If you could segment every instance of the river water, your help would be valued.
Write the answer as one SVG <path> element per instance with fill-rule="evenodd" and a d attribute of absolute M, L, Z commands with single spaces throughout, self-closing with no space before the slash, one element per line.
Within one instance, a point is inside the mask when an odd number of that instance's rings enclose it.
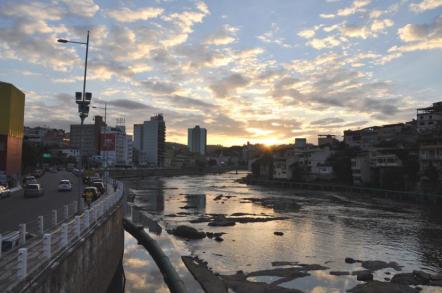
<path fill-rule="evenodd" d="M 343 259 L 350 257 L 360 260 L 372 260 L 393 261 L 403 266 L 402 272 L 421 270 L 432 273 L 442 273 L 442 211 L 441 207 L 416 206 L 341 195 L 330 192 L 305 191 L 249 186 L 235 181 L 247 174 L 224 173 L 215 175 L 168 177 L 163 178 L 153 177 L 126 182 L 134 196 L 133 203 L 138 207 L 136 221 L 151 229 L 150 235 L 158 241 L 186 283 L 190 292 L 202 292 L 197 283 L 187 271 L 180 259 L 180 255 L 193 255 L 205 260 L 213 271 L 222 274 L 232 274 L 239 270 L 250 272 L 272 268 L 272 261 L 289 261 L 327 266 L 329 270 L 311 271 L 309 276 L 283 283 L 279 286 L 317 293 L 334 292 L 344 292 L 360 283 L 355 276 L 331 276 L 329 271 L 353 271 L 362 269 L 359 263 L 347 264 Z M 125 243 L 124 267 L 126 278 L 126 292 L 168 292 L 160 274 L 149 255 L 127 233 Z M 288 217 L 288 219 L 254 223 L 238 223 L 234 226 L 224 227 L 210 227 L 205 223 L 192 224 L 188 221 L 205 214 L 229 214 L 242 213 Z M 165 230 L 178 225 L 189 225 L 206 232 L 225 232 L 222 243 L 209 239 L 187 241 L 168 234 Z M 375 279 L 383 281 L 386 276 L 390 278 L 397 272 L 391 268 L 375 271 Z M 274 198 L 274 204 L 270 206 L 249 199 Z M 252 281 L 272 282 L 274 277 L 265 276 L 248 279 Z M 424 287 L 423 292 L 442 292 L 438 287 Z M 152 221 L 157 221 L 162 228 L 160 233 Z M 214 200 L 220 194 L 233 197 Z M 274 235 L 275 231 L 284 232 L 283 236 Z"/>

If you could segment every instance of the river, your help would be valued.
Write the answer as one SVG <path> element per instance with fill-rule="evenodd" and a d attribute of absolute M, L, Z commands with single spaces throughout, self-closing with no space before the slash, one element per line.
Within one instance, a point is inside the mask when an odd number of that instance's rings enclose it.
<path fill-rule="evenodd" d="M 280 286 L 316 293 L 343 292 L 361 283 L 353 275 L 331 276 L 330 271 L 353 271 L 361 269 L 361 263 L 345 263 L 344 258 L 349 257 L 359 260 L 380 260 L 399 264 L 404 272 L 419 270 L 434 274 L 442 274 L 442 215 L 440 207 L 419 206 L 339 195 L 331 192 L 303 191 L 244 185 L 235 181 L 245 175 L 232 172 L 215 175 L 167 177 L 152 177 L 126 182 L 134 196 L 133 203 L 138 208 L 137 221 L 150 228 L 152 237 L 158 240 L 186 283 L 190 292 L 203 292 L 180 260 L 180 255 L 192 255 L 204 260 L 213 271 L 222 274 L 233 274 L 240 269 L 245 272 L 272 269 L 272 261 L 287 261 L 305 264 L 319 264 L 329 269 L 309 271 L 309 275 L 284 282 Z M 126 292 L 168 292 L 161 276 L 148 254 L 126 233 L 124 263 L 126 279 Z M 229 214 L 240 213 L 259 216 L 283 217 L 284 219 L 265 222 L 240 223 L 226 227 L 208 227 L 207 222 L 197 223 L 188 222 L 206 214 Z M 189 241 L 169 234 L 164 230 L 185 224 L 206 232 L 224 232 L 223 241 L 219 242 L 209 238 Z M 391 267 L 375 271 L 374 276 L 376 280 L 390 279 L 397 271 Z M 275 280 L 275 276 L 256 276 L 247 280 L 254 281 L 271 282 Z M 441 287 L 424 287 L 423 292 L 441 292 Z M 162 228 L 161 234 L 156 229 L 152 222 L 157 221 Z M 283 232 L 282 236 L 275 235 L 274 232 Z M 221 193 L 223 198 L 215 200 Z M 262 199 L 271 198 L 270 203 Z"/>

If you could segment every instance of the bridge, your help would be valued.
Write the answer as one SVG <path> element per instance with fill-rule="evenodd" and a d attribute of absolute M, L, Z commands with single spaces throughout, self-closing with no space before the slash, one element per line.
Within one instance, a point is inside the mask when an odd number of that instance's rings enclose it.
<path fill-rule="evenodd" d="M 52 210 L 49 215 L 39 216 L 33 221 L 23 224 L 19 224 L 19 229 L 5 234 L 0 234 L 0 292 L 82 292 L 89 293 L 106 291 L 121 264 L 124 248 L 123 218 L 124 214 L 124 185 L 118 181 L 118 188 L 114 191 L 109 184 L 109 193 L 92 203 L 90 207 L 86 207 L 82 199 L 79 206 L 75 201 Z"/>

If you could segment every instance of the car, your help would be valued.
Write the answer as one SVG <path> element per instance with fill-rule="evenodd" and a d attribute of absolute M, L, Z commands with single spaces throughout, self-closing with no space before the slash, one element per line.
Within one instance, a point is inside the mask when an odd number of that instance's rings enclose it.
<path fill-rule="evenodd" d="M 81 175 L 81 171 L 79 169 L 75 168 L 73 170 L 72 168 L 72 173 L 76 176 L 80 176 Z"/>
<path fill-rule="evenodd" d="M 72 185 L 70 181 L 71 180 L 65 179 L 64 180 L 60 180 L 59 184 L 58 185 L 58 191 L 72 191 Z"/>
<path fill-rule="evenodd" d="M 40 169 L 37 169 L 33 171 L 32 174 L 35 178 L 38 178 L 44 175 L 44 170 Z"/>
<path fill-rule="evenodd" d="M 44 195 L 44 191 L 40 185 L 41 184 L 29 184 L 24 187 L 24 197 L 37 197 L 42 196 Z"/>
<path fill-rule="evenodd" d="M 0 185 L 0 198 L 9 197 L 10 195 L 10 190 L 6 187 L 2 185 Z"/>
<path fill-rule="evenodd" d="M 91 186 L 96 187 L 101 194 L 104 194 L 105 190 L 105 187 L 102 181 L 93 181 L 91 184 Z"/>
<path fill-rule="evenodd" d="M 83 191 L 83 197 L 86 201 L 89 196 L 92 200 L 93 201 L 97 200 L 100 196 L 100 194 L 97 188 L 95 187 L 85 187 Z"/>
<path fill-rule="evenodd" d="M 29 184 L 38 184 L 38 183 L 35 177 L 33 176 L 26 176 L 25 178 L 24 176 L 23 182 L 24 186 L 28 185 Z"/>

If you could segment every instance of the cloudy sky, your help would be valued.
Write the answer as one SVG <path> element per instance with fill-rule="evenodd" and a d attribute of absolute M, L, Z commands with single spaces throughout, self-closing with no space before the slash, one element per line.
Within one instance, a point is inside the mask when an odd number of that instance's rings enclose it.
<path fill-rule="evenodd" d="M 315 143 L 317 134 L 331 133 L 341 135 L 344 129 L 355 129 L 367 126 L 411 120 L 415 115 L 415 108 L 425 106 L 442 99 L 442 0 L 241 0 L 217 0 L 195 1 L 174 0 L 130 1 L 62 0 L 38 1 L 0 0 L 0 80 L 13 83 L 26 93 L 26 125 L 41 125 L 69 129 L 69 124 L 79 122 L 73 95 L 82 89 L 84 46 L 56 43 L 57 38 L 85 41 L 87 29 L 91 31 L 91 40 L 87 90 L 93 92 L 93 104 L 100 106 L 108 102 L 108 122 L 115 125 L 115 119 L 124 117 L 130 133 L 134 123 L 140 123 L 156 113 L 163 113 L 166 120 L 168 141 L 186 142 L 187 128 L 197 124 L 208 128 L 208 143 L 229 145 L 249 142 L 276 143 L 292 142 L 295 137 L 306 137 Z M 103 110 L 95 109 L 90 114 L 103 114 Z"/>

